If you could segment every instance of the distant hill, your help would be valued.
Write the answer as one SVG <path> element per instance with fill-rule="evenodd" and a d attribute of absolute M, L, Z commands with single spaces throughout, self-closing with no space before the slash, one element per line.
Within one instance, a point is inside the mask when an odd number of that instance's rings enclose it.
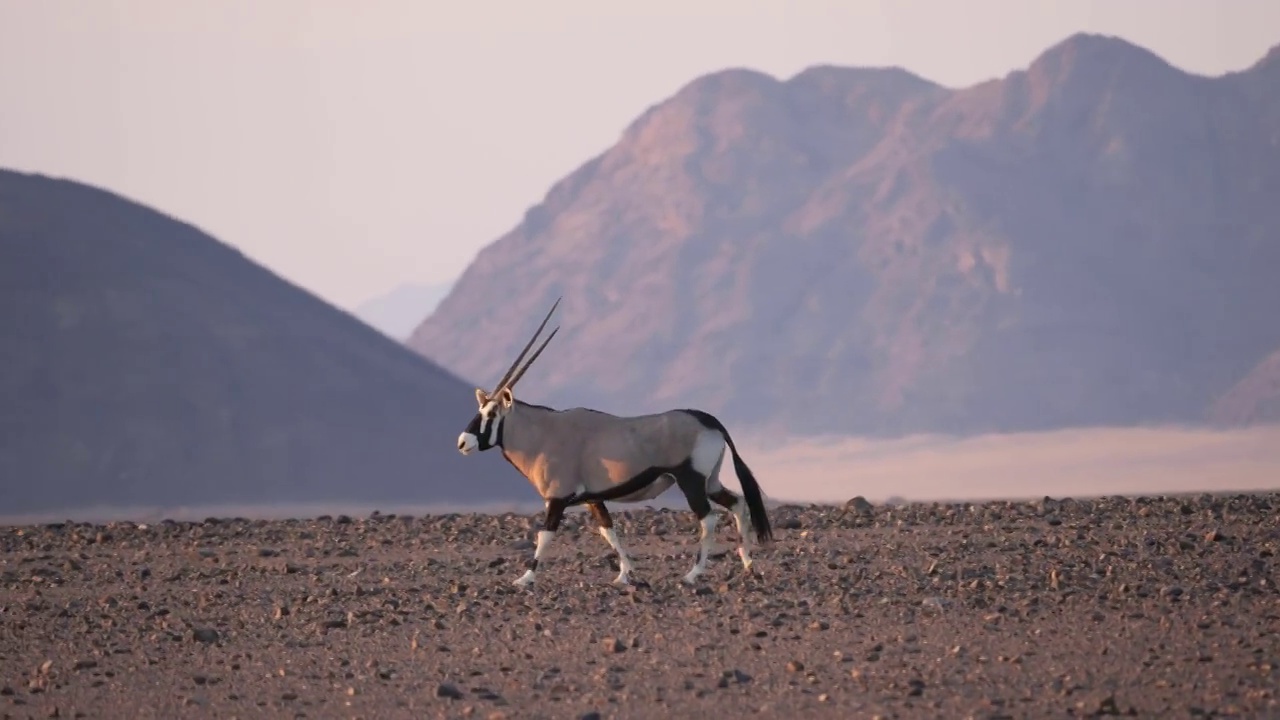
<path fill-rule="evenodd" d="M 399 286 L 384 294 L 366 301 L 358 306 L 354 312 L 357 317 L 397 341 L 404 341 L 421 321 L 433 311 L 440 301 L 450 290 L 452 283 L 407 283 Z"/>
<path fill-rule="evenodd" d="M 1227 426 L 1244 426 L 1258 424 L 1280 423 L 1280 348 L 1261 361 L 1238 383 L 1216 400 L 1211 409 L 1210 419 L 1216 424 Z"/>
<path fill-rule="evenodd" d="M 560 334 L 522 386 L 526 399 L 631 413 L 692 404 L 724 415 L 730 423 L 795 434 L 971 433 L 1097 425 L 1205 422 L 1216 402 L 1280 345 L 1280 53 L 1274 51 L 1247 71 L 1211 78 L 1192 75 L 1121 39 L 1079 33 L 1048 49 L 1025 69 L 969 88 L 952 91 L 899 69 L 812 67 L 785 81 L 740 68 L 700 77 L 639 117 L 614 146 L 558 182 L 516 227 L 483 250 L 436 311 L 411 335 L 409 346 L 461 375 L 487 379 L 500 373 L 555 297 L 562 295 Z"/>
<path fill-rule="evenodd" d="M 355 319 L 276 276 L 199 230 L 102 190 L 63 180 L 0 170 L 0 472 L 0 516 L 106 506 L 129 507 L 329 503 L 470 503 L 538 500 L 526 483 L 497 457 L 462 458 L 455 450 L 455 438 L 475 411 L 473 388 Z"/>

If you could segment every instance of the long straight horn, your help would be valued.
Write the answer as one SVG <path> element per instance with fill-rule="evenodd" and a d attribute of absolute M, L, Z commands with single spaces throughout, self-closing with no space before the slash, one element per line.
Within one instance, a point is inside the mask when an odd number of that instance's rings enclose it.
<path fill-rule="evenodd" d="M 495 395 L 505 387 L 515 371 L 544 328 L 557 307 L 562 298 L 558 298 L 538 328 L 512 364 L 504 374 L 496 386 L 492 394 Z"/>
<path fill-rule="evenodd" d="M 509 388 L 513 388 L 520 379 L 539 356 L 560 328 L 557 326 L 542 343 L 537 350 L 517 373 L 506 383 L 505 387 Z"/>

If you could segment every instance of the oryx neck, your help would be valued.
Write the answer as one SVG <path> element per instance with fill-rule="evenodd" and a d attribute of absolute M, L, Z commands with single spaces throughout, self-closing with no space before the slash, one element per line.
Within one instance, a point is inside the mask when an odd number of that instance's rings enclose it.
<path fill-rule="evenodd" d="M 553 409 L 517 400 L 500 425 L 496 444 L 501 448 L 504 457 L 527 477 L 531 469 L 530 465 L 549 429 L 547 424 L 557 412 Z"/>

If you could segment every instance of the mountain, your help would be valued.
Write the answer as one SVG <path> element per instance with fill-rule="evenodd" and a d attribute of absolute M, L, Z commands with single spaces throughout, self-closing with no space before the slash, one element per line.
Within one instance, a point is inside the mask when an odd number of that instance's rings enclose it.
<path fill-rule="evenodd" d="M 0 514 L 47 513 L 101 507 L 156 507 L 322 503 L 469 503 L 537 500 L 525 482 L 498 458 L 463 458 L 455 451 L 455 439 L 475 411 L 473 388 L 348 315 L 286 282 L 199 230 L 102 190 L 64 180 L 0 170 L 0 398 Z"/>
<path fill-rule="evenodd" d="M 1249 70 L 1215 78 L 1187 74 L 1147 51 L 1117 38 L 1077 33 L 1047 50 L 1026 68 L 972 87 L 952 91 L 896 68 L 812 67 L 785 81 L 738 68 L 698 78 L 640 116 L 613 146 L 558 182 L 518 225 L 483 250 L 439 307 L 411 336 L 409 346 L 454 372 L 483 383 L 499 375 L 550 303 L 562 294 L 561 333 L 522 386 L 525 398 L 632 413 L 693 404 L 723 415 L 730 424 L 793 434 L 972 433 L 1098 425 L 1204 422 L 1211 405 L 1280 344 L 1280 285 L 1274 278 L 1280 263 L 1280 71 L 1275 51 Z"/>
<path fill-rule="evenodd" d="M 406 339 L 414 328 L 422 319 L 431 314 L 440 301 L 450 290 L 452 283 L 406 283 L 384 294 L 366 301 L 358 306 L 354 312 L 355 316 L 392 338 L 399 341 Z"/>
<path fill-rule="evenodd" d="M 1215 424 L 1223 426 L 1243 426 L 1266 423 L 1280 423 L 1280 347 L 1265 358 L 1234 386 L 1215 401 L 1211 408 L 1210 418 Z"/>

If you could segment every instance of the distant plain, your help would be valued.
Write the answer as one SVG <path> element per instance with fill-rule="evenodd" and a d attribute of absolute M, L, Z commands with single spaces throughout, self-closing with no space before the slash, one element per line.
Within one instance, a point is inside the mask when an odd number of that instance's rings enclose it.
<path fill-rule="evenodd" d="M 1280 489 L 1280 426 L 1271 425 L 1218 431 L 1200 428 L 1092 428 L 955 438 L 922 435 L 890 440 L 849 438 L 771 439 L 746 435 L 736 441 L 772 504 L 841 504 L 859 495 L 876 504 L 888 501 L 930 502 L 1037 499 L 1045 496 L 1083 498 L 1114 495 L 1141 496 L 1247 492 Z M 65 511 L 17 516 L 0 513 L 0 524 L 14 525 L 72 520 L 81 522 L 199 520 L 209 517 L 240 517 L 254 519 L 306 518 L 327 515 L 411 514 L 416 516 L 451 513 L 538 513 L 543 505 L 530 486 L 528 502 L 481 505 L 429 505 L 353 503 L 160 507 L 72 507 Z M 649 506 L 683 508 L 679 493 L 673 490 Z M 721 471 L 729 487 L 738 487 L 730 465 Z"/>

